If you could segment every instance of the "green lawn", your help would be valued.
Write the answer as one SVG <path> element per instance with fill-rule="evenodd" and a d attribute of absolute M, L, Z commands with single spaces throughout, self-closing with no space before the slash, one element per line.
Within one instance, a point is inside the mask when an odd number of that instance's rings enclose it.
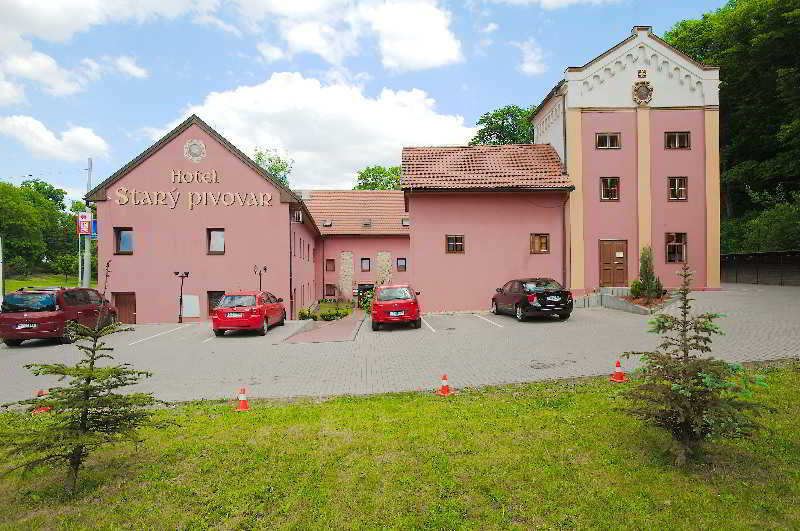
<path fill-rule="evenodd" d="M 191 404 L 158 413 L 181 424 L 160 432 L 146 432 L 148 441 L 95 455 L 81 475 L 81 491 L 73 503 L 60 498 L 63 472 L 46 469 L 27 474 L 15 473 L 0 481 L 0 527 L 29 529 L 126 528 L 132 529 L 215 528 L 379 529 L 629 528 L 636 529 L 796 529 L 800 523 L 800 365 L 760 369 L 770 385 L 756 396 L 776 411 L 762 419 L 769 429 L 753 440 L 712 444 L 704 461 L 677 469 L 672 467 L 665 436 L 618 412 L 620 388 L 601 378 L 468 390 L 448 399 L 421 392 L 357 398 L 346 397 L 322 401 L 266 401 L 253 404 L 251 413 L 235 413 L 232 404 Z"/>
<path fill-rule="evenodd" d="M 22 287 L 34 286 L 38 287 L 53 286 L 79 286 L 79 281 L 76 276 L 71 276 L 67 277 L 66 282 L 64 275 L 56 274 L 46 274 L 33 274 L 23 279 L 19 278 L 5 278 L 6 292 L 10 292 L 15 291 Z M 91 287 L 96 287 L 96 280 L 91 280 Z"/>

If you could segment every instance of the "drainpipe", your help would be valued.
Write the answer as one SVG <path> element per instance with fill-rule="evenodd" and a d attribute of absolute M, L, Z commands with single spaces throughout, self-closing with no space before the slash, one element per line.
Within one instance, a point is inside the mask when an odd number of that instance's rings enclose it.
<path fill-rule="evenodd" d="M 563 279 L 562 285 L 567 287 L 567 228 L 566 205 L 569 199 L 569 191 L 567 191 L 562 206 L 562 281 Z"/>
<path fill-rule="evenodd" d="M 326 262 L 325 257 L 325 240 L 324 236 L 321 236 L 322 244 L 322 293 L 322 299 L 326 298 L 325 277 Z"/>
<path fill-rule="evenodd" d="M 288 226 L 289 244 L 289 291 L 290 313 L 291 319 L 295 319 L 294 312 L 293 285 L 292 255 L 293 249 L 293 245 L 294 241 L 291 227 L 292 219 L 292 213 L 290 209 L 289 211 L 290 215 L 288 219 L 289 222 Z"/>

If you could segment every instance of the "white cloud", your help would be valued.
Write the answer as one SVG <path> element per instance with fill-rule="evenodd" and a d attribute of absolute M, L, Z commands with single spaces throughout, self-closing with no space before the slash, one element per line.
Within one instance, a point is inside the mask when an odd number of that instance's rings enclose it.
<path fill-rule="evenodd" d="M 263 59 L 269 63 L 275 62 L 287 58 L 286 53 L 282 49 L 278 47 L 265 42 L 257 44 L 257 48 L 261 55 Z"/>
<path fill-rule="evenodd" d="M 532 37 L 523 42 L 511 42 L 510 44 L 520 49 L 522 53 L 522 61 L 518 67 L 521 72 L 529 76 L 538 75 L 544 73 L 548 68 L 544 60 L 544 53 L 542 49 Z"/>
<path fill-rule="evenodd" d="M 25 100 L 24 89 L 19 85 L 4 79 L 3 73 L 0 71 L 0 105 L 8 105 L 22 102 Z"/>
<path fill-rule="evenodd" d="M 94 133 L 92 129 L 72 125 L 58 136 L 47 128 L 43 123 L 29 116 L 16 115 L 12 116 L 0 117 L 0 133 L 4 134 L 19 141 L 32 153 L 44 158 L 71 161 L 81 160 L 89 156 L 108 156 L 109 147 L 106 141 Z"/>
<path fill-rule="evenodd" d="M 595 5 L 619 3 L 622 0 L 487 0 L 493 3 L 513 5 L 538 5 L 547 10 L 554 10 L 577 4 L 590 4 Z"/>
<path fill-rule="evenodd" d="M 339 30 L 328 24 L 316 21 L 309 21 L 300 23 L 283 23 L 282 33 L 288 44 L 290 53 L 307 52 L 317 54 L 331 64 L 340 65 L 346 56 L 353 55 L 357 50 L 356 39 L 353 31 Z"/>
<path fill-rule="evenodd" d="M 358 16 L 364 20 L 377 35 L 382 58 L 382 64 L 386 69 L 403 71 L 429 69 L 463 61 L 461 43 L 450 30 L 451 13 L 426 0 L 402 0 L 376 4 L 363 4 L 358 12 Z"/>
<path fill-rule="evenodd" d="M 46 92 L 56 96 L 63 96 L 72 94 L 81 90 L 82 86 L 80 79 L 73 73 L 60 67 L 52 57 L 40 52 L 33 51 L 26 53 L 21 53 L 9 55 L 4 58 L 0 67 L 5 74 L 37 82 L 41 84 Z"/>
<path fill-rule="evenodd" d="M 365 95 L 361 87 L 342 81 L 329 84 L 295 73 L 274 73 L 263 83 L 209 94 L 201 104 L 187 108 L 185 115 L 151 137 L 155 140 L 191 113 L 196 113 L 247 154 L 251 154 L 255 146 L 264 146 L 287 151 L 296 162 L 290 180 L 295 188 L 331 187 L 348 188 L 352 186 L 356 172 L 369 164 L 399 165 L 402 147 L 409 145 L 431 145 L 464 144 L 474 135 L 475 129 L 465 125 L 463 117 L 438 113 L 433 99 L 420 89 L 396 91 L 384 88 L 375 98 Z"/>
<path fill-rule="evenodd" d="M 148 71 L 136 64 L 135 58 L 128 56 L 118 56 L 114 62 L 115 67 L 122 73 L 128 76 L 142 79 L 148 77 Z"/>
<path fill-rule="evenodd" d="M 207 14 L 202 14 L 194 17 L 193 22 L 197 24 L 203 24 L 215 27 L 225 32 L 230 33 L 238 37 L 242 37 L 242 32 L 235 26 L 226 22 L 215 16 Z"/>
<path fill-rule="evenodd" d="M 480 29 L 480 32 L 485 33 L 491 33 L 495 31 L 499 28 L 499 25 L 493 22 L 489 23 L 485 26 L 486 27 Z"/>

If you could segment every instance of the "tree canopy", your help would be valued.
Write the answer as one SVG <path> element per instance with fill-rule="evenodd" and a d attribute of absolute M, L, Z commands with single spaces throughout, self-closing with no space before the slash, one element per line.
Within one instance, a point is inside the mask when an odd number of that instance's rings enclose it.
<path fill-rule="evenodd" d="M 294 160 L 287 155 L 283 157 L 277 149 L 269 148 L 255 148 L 253 161 L 266 170 L 269 174 L 286 187 L 290 187 L 288 178 L 293 168 Z"/>
<path fill-rule="evenodd" d="M 376 165 L 362 169 L 358 173 L 354 190 L 396 190 L 401 188 L 401 166 L 385 167 Z"/>
<path fill-rule="evenodd" d="M 477 122 L 479 129 L 469 144 L 476 145 L 530 144 L 534 142 L 533 128 L 531 122 L 531 117 L 536 107 L 524 108 L 514 105 L 508 105 L 483 114 Z"/>

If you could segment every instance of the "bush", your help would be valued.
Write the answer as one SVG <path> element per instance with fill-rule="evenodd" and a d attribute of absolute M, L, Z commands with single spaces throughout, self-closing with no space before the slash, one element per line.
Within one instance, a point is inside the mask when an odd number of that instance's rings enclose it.
<path fill-rule="evenodd" d="M 680 315 L 658 314 L 651 322 L 651 332 L 662 335 L 658 350 L 647 352 L 625 352 L 622 357 L 640 356 L 643 366 L 639 373 L 642 383 L 624 394 L 632 404 L 626 411 L 650 424 L 668 431 L 674 439 L 675 464 L 681 464 L 697 453 L 703 441 L 714 438 L 743 438 L 751 435 L 760 427 L 745 413 L 762 408 L 758 404 L 745 400 L 751 396 L 750 384 L 764 385 L 760 377 L 752 380 L 741 366 L 702 356 L 711 352 L 712 335 L 723 333 L 713 321 L 722 315 L 711 313 L 691 315 L 691 301 L 689 297 L 692 274 L 685 263 L 680 273 L 682 283 L 679 291 Z"/>
<path fill-rule="evenodd" d="M 311 318 L 311 314 L 310 310 L 304 308 L 300 308 L 297 313 L 297 316 L 299 320 L 306 320 Z"/>
<path fill-rule="evenodd" d="M 359 307 L 366 312 L 371 312 L 371 307 L 374 290 L 368 290 L 361 293 L 359 299 Z"/>
<path fill-rule="evenodd" d="M 631 283 L 630 290 L 630 296 L 634 298 L 639 298 L 643 297 L 643 289 L 641 280 L 636 279 Z"/>
<path fill-rule="evenodd" d="M 322 312 L 319 316 L 322 320 L 327 321 L 331 321 L 337 319 L 337 315 L 335 311 L 325 311 L 327 312 Z"/>

